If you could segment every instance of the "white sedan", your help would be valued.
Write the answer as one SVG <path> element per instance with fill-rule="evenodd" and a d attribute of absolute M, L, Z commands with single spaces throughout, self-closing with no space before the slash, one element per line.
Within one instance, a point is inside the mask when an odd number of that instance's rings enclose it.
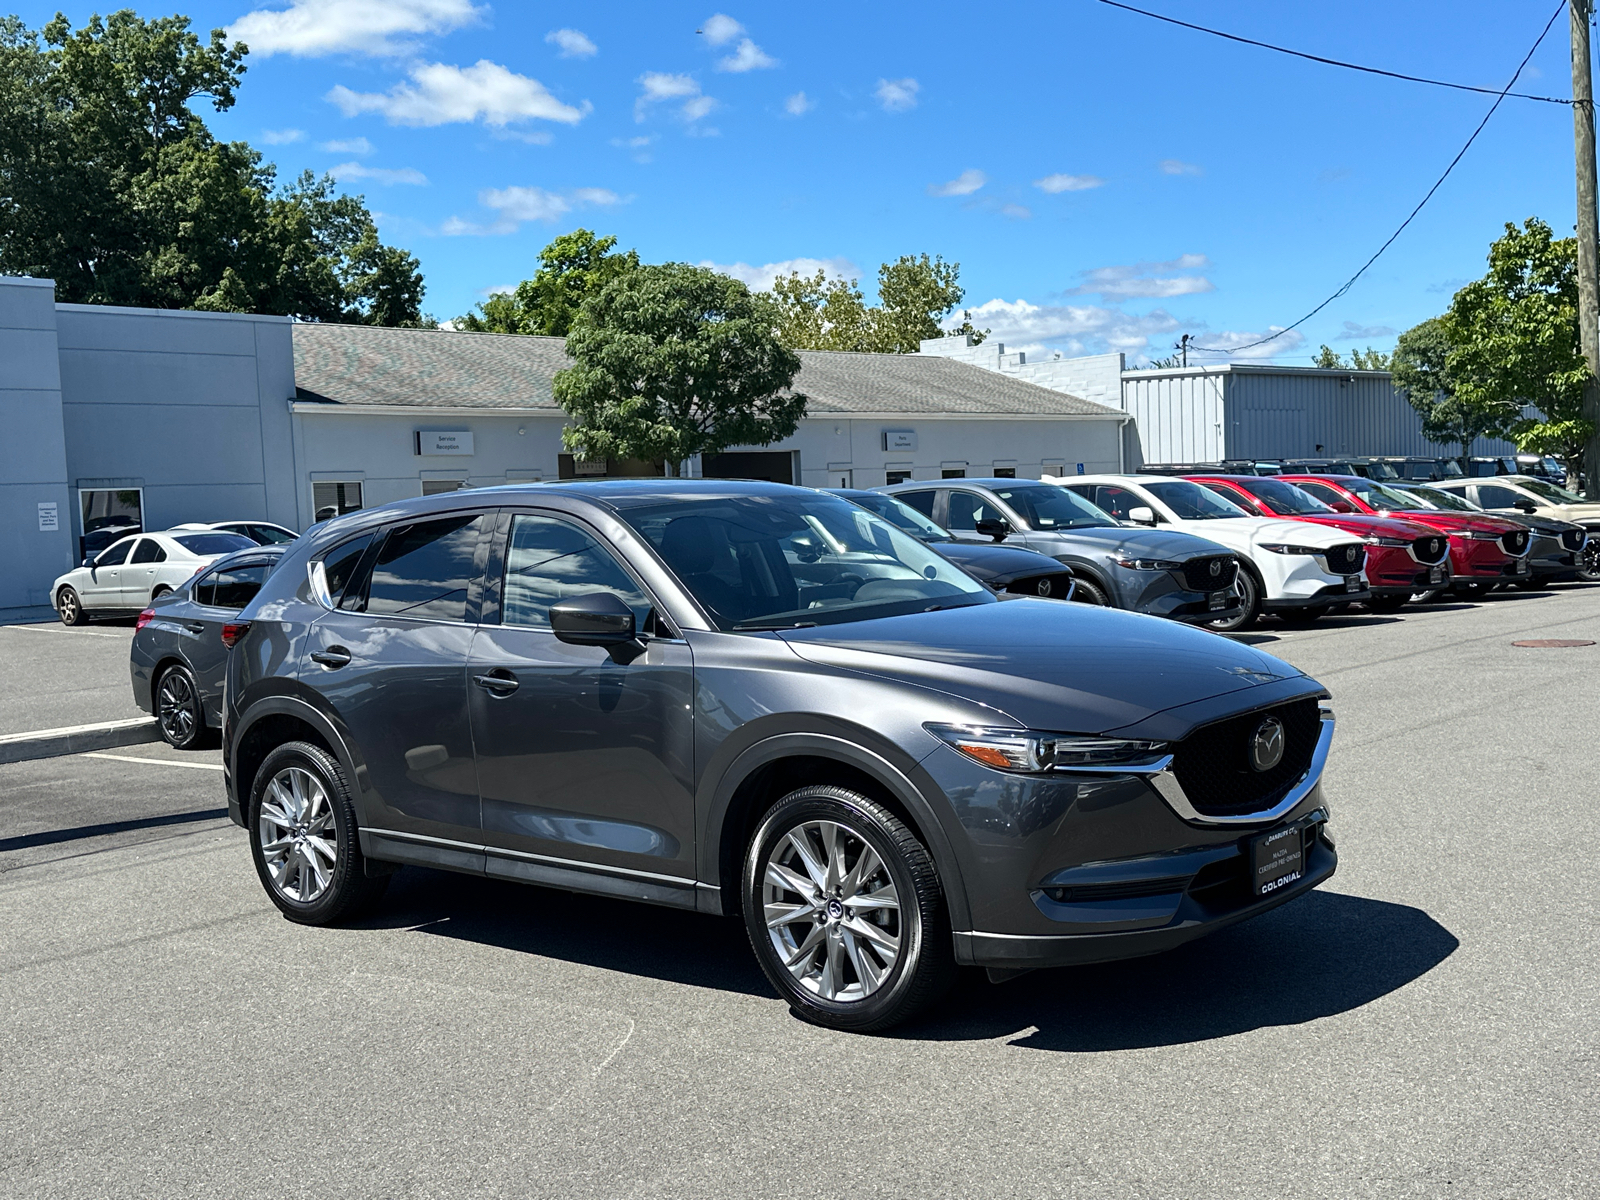
<path fill-rule="evenodd" d="M 1238 586 L 1244 602 L 1240 618 L 1214 626 L 1227 630 L 1244 626 L 1265 610 L 1292 621 L 1315 619 L 1333 605 L 1367 600 L 1371 595 L 1364 571 L 1366 543 L 1341 530 L 1312 523 L 1252 516 L 1216 492 L 1185 479 L 1150 475 L 1106 475 L 1045 478 L 1073 491 L 1126 523 L 1161 526 L 1206 537 L 1242 555 Z"/>
<path fill-rule="evenodd" d="M 82 625 L 92 616 L 125 615 L 143 610 L 154 598 L 176 589 L 217 558 L 241 549 L 253 549 L 257 543 L 231 532 L 174 530 L 166 533 L 145 533 L 124 537 L 54 582 L 51 594 L 53 605 L 64 625 Z"/>
<path fill-rule="evenodd" d="M 293 531 L 275 523 L 257 520 L 236 520 L 205 523 L 192 523 L 175 526 L 170 532 L 174 533 L 191 530 L 213 530 L 238 534 L 260 545 L 275 545 L 292 543 L 300 536 Z"/>

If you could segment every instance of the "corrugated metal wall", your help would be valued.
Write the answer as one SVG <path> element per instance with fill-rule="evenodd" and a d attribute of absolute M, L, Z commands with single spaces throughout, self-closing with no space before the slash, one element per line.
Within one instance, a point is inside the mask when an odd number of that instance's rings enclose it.
<path fill-rule="evenodd" d="M 1124 409 L 1134 415 L 1137 429 L 1136 444 L 1129 447 L 1128 467 L 1131 471 L 1144 462 L 1158 463 L 1214 461 L 1224 457 L 1223 401 L 1227 371 L 1191 369 L 1182 373 L 1128 372 L 1123 375 Z"/>

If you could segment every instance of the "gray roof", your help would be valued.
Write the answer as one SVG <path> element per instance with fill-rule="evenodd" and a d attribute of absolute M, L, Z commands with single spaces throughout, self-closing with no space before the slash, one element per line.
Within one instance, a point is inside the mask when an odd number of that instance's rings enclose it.
<path fill-rule="evenodd" d="M 345 405 L 433 408 L 558 408 L 550 390 L 554 374 L 570 365 L 563 339 L 555 338 L 297 322 L 292 328 L 297 399 Z M 809 397 L 808 412 L 816 416 L 839 414 L 1122 415 L 1118 410 L 958 361 L 933 356 L 801 351 L 802 368 L 794 386 Z"/>

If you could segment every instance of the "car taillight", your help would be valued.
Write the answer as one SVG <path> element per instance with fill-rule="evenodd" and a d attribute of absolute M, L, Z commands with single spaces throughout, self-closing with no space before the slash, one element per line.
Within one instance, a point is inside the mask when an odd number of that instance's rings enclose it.
<path fill-rule="evenodd" d="M 155 610 L 152 608 L 147 608 L 140 612 L 136 620 L 136 631 L 144 628 L 155 616 Z"/>
<path fill-rule="evenodd" d="M 247 634 L 250 628 L 250 622 L 225 623 L 221 630 L 221 639 L 224 645 L 230 649 Z"/>

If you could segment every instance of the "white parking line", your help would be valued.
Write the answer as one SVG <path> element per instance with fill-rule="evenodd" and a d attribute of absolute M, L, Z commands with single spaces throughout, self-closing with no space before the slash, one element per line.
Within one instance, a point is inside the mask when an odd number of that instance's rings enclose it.
<path fill-rule="evenodd" d="M 51 633 L 74 636 L 94 636 L 114 638 L 118 638 L 123 635 L 104 631 L 97 631 L 78 628 L 71 629 L 57 625 L 44 624 L 32 625 L 11 624 L 13 625 L 0 625 L 0 629 L 8 630 Z"/>
<path fill-rule="evenodd" d="M 124 762 L 218 771 L 224 771 L 222 764 L 194 763 L 171 760 L 162 760 L 100 752 L 86 752 L 77 756 Z"/>

